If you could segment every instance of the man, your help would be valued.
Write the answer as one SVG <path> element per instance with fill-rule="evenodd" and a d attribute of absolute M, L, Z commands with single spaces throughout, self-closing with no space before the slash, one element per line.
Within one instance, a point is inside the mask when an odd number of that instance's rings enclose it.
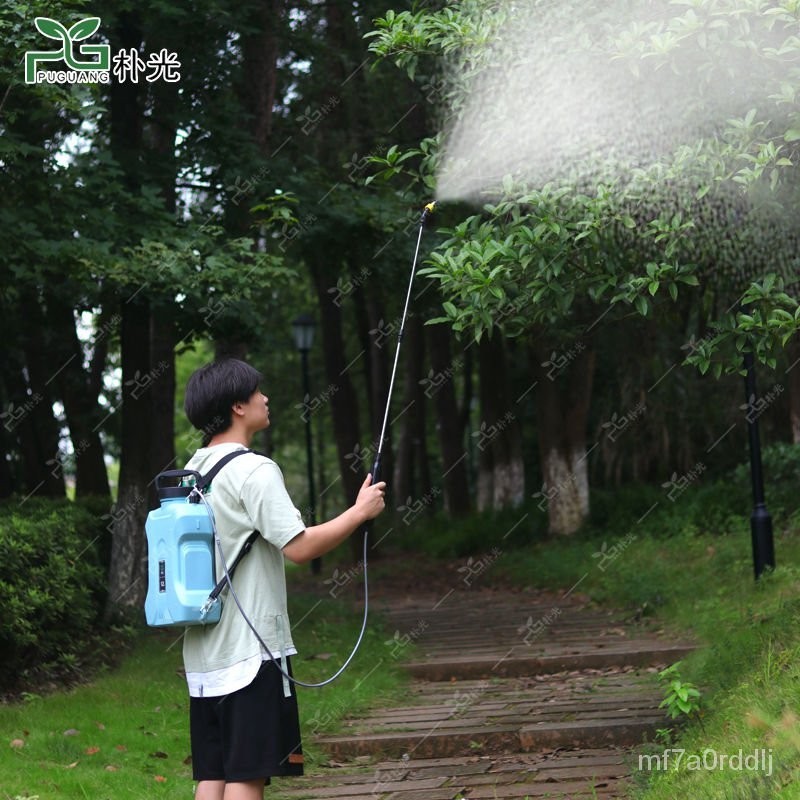
<path fill-rule="evenodd" d="M 230 564 L 254 529 L 260 532 L 250 553 L 238 565 L 233 586 L 240 603 L 272 655 L 267 654 L 230 597 L 217 625 L 187 627 L 183 652 L 189 692 L 193 776 L 198 782 L 196 800 L 261 800 L 271 776 L 303 774 L 296 692 L 271 658 L 278 659 L 290 669 L 288 658 L 295 653 L 287 612 L 284 556 L 301 565 L 331 550 L 384 509 L 385 482 L 372 485 L 368 474 L 353 506 L 328 522 L 305 529 L 301 515 L 288 496 L 280 468 L 269 458 L 252 452 L 233 458 L 214 478 L 205 498 L 213 510 L 226 564 Z M 206 475 L 220 458 L 237 449 L 248 449 L 254 434 L 270 425 L 268 399 L 259 389 L 262 374 L 241 360 L 227 359 L 203 366 L 188 379 L 184 409 L 192 425 L 204 433 L 203 445 L 185 467 Z"/>

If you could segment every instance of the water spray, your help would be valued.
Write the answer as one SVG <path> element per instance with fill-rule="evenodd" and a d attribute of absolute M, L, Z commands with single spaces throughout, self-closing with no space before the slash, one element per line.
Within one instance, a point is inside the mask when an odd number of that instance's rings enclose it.
<path fill-rule="evenodd" d="M 309 688 L 318 688 L 330 684 L 340 676 L 350 664 L 362 642 L 366 627 L 368 615 L 368 582 L 367 563 L 369 523 L 363 528 L 364 608 L 361 628 L 352 651 L 343 664 L 335 673 L 326 679 L 317 683 L 304 682 L 291 676 L 281 663 L 287 654 L 283 653 L 280 661 L 275 658 L 245 612 L 234 590 L 214 521 L 213 511 L 203 495 L 198 491 L 200 502 L 205 504 L 211 518 L 216 543 L 225 577 L 230 593 L 243 617 L 258 641 L 285 679 L 297 685 Z M 405 324 L 409 309 L 413 280 L 415 275 L 424 225 L 435 209 L 436 202 L 432 201 L 425 205 L 419 223 L 419 227 L 406 298 L 401 320 L 382 427 L 371 472 L 371 486 L 378 482 L 381 469 L 381 459 L 396 372 Z"/>

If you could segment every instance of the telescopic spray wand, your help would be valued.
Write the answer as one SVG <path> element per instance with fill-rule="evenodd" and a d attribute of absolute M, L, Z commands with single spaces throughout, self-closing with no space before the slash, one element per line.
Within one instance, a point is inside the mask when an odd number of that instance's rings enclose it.
<path fill-rule="evenodd" d="M 415 274 L 422 235 L 425 223 L 434 210 L 436 203 L 433 201 L 425 205 L 420 219 L 417 239 L 403 312 L 402 314 L 394 360 L 389 387 L 383 422 L 378 442 L 377 449 L 371 472 L 373 485 L 380 480 L 382 451 L 390 408 L 391 400 L 404 329 L 409 307 L 412 287 Z"/>
<path fill-rule="evenodd" d="M 368 585 L 367 562 L 369 523 L 363 530 L 364 605 L 362 625 L 357 639 L 352 651 L 343 664 L 332 676 L 318 683 L 310 683 L 299 680 L 288 674 L 271 652 L 253 625 L 243 608 L 234 590 L 214 521 L 213 510 L 206 502 L 204 497 L 200 492 L 201 502 L 205 503 L 211 518 L 218 550 L 230 593 L 243 617 L 261 645 L 285 678 L 298 685 L 309 688 L 316 688 L 324 686 L 336 680 L 350 664 L 362 642 L 366 627 L 368 614 Z M 412 287 L 425 223 L 434 211 L 436 203 L 432 201 L 425 205 L 419 223 L 419 227 L 407 292 L 399 329 L 397 343 L 383 421 L 371 472 L 371 485 L 377 483 L 380 478 L 382 453 L 402 339 L 410 302 Z"/>

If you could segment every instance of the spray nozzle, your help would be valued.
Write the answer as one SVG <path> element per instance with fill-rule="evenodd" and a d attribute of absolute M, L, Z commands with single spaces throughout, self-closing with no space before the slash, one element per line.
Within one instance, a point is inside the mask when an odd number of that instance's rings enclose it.
<path fill-rule="evenodd" d="M 436 202 L 432 201 L 424 206 L 424 208 L 420 222 L 424 223 L 427 219 L 435 210 Z"/>

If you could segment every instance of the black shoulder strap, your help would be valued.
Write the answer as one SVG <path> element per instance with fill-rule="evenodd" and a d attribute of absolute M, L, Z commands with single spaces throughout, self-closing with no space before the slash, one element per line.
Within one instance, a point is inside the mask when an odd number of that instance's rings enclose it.
<path fill-rule="evenodd" d="M 196 485 L 201 492 L 205 490 L 223 467 L 233 459 L 243 454 L 254 452 L 248 449 L 240 449 L 227 454 L 217 461 L 210 471 L 199 479 Z M 260 535 L 259 530 L 254 530 L 248 537 L 228 569 L 228 576 L 232 579 L 235 571 L 242 558 L 248 554 L 253 544 Z M 214 602 L 227 584 L 227 577 L 220 579 L 210 594 L 208 600 Z"/>
<path fill-rule="evenodd" d="M 248 537 L 241 549 L 228 569 L 228 574 L 231 580 L 238 565 L 242 559 L 251 549 L 254 542 L 260 535 L 259 530 L 254 530 Z M 215 601 L 227 584 L 227 578 L 223 576 L 217 583 L 209 596 L 209 601 Z"/>
<path fill-rule="evenodd" d="M 208 473 L 200 478 L 196 485 L 199 490 L 204 491 L 210 484 L 219 471 L 233 459 L 241 455 L 252 452 L 250 449 L 240 449 L 227 454 L 218 460 Z"/>

